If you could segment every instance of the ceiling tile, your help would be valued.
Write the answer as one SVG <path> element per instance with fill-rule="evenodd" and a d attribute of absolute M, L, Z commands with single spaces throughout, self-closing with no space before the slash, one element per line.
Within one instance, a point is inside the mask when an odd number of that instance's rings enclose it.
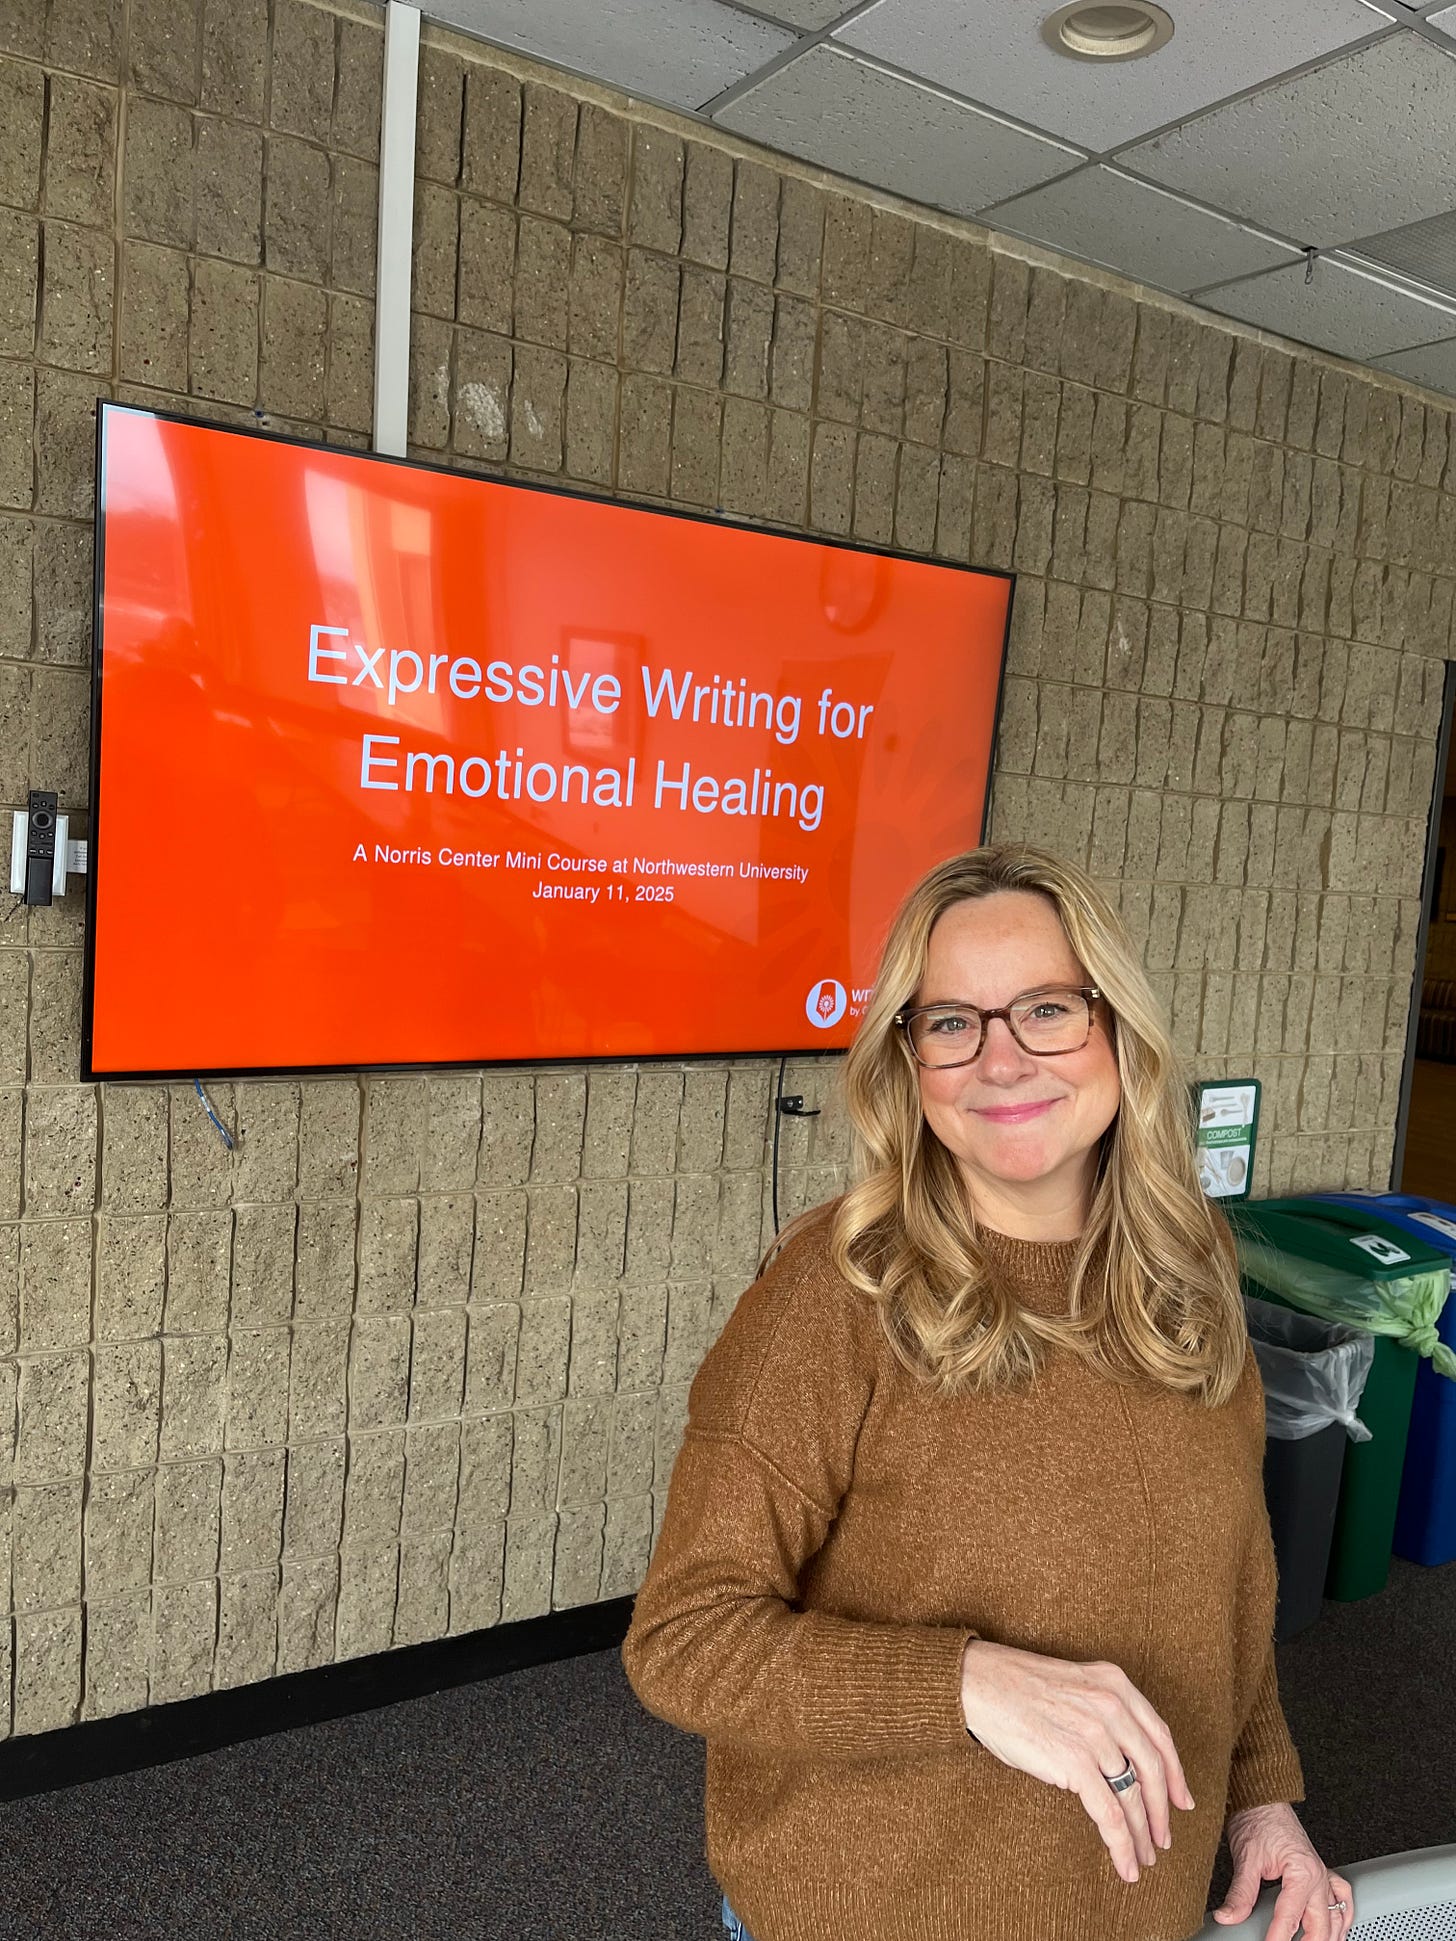
<path fill-rule="evenodd" d="M 1456 59 L 1411 31 L 1399 32 L 1125 152 L 1119 159 L 1137 172 L 1313 246 L 1326 247 L 1431 216 L 1456 206 L 1456 144 L 1437 138 L 1436 131 L 1456 127 Z"/>
<path fill-rule="evenodd" d="M 1456 395 L 1456 336 L 1444 342 L 1399 352 L 1376 360 L 1380 368 L 1436 390 Z"/>
<path fill-rule="evenodd" d="M 793 44 L 794 33 L 747 15 L 717 0 L 630 0 L 629 4 L 606 6 L 587 0 L 424 0 L 423 13 L 473 34 L 618 86 L 658 102 L 687 109 L 696 108 Z"/>
<path fill-rule="evenodd" d="M 1298 254 L 1293 248 L 1106 166 L 1094 165 L 996 207 L 983 216 L 987 222 L 1163 289 L 1180 292 L 1285 263 Z"/>
<path fill-rule="evenodd" d="M 899 67 L 1094 151 L 1106 151 L 1380 30 L 1383 17 L 1355 0 L 1168 0 L 1176 30 L 1167 45 L 1145 60 L 1110 63 L 1085 62 L 1056 52 L 1041 39 L 1040 24 L 1055 2 L 1032 5 L 1022 0 L 955 0 L 882 0 L 842 28 L 836 37 Z"/>
<path fill-rule="evenodd" d="M 1285 336 L 1354 359 L 1371 359 L 1401 348 L 1456 334 L 1456 303 L 1446 309 L 1335 260 L 1323 257 L 1316 265 L 1312 282 L 1307 283 L 1304 263 L 1264 273 L 1247 280 L 1200 293 L 1198 301 L 1206 307 Z"/>
<path fill-rule="evenodd" d="M 1456 210 L 1379 236 L 1362 239 L 1353 249 L 1361 256 L 1456 297 Z"/>
<path fill-rule="evenodd" d="M 844 15 L 855 4 L 855 0 L 743 0 L 743 5 L 751 5 L 754 12 L 765 15 L 801 31 L 819 31 Z M 730 0 L 730 4 L 737 4 L 737 0 Z"/>
<path fill-rule="evenodd" d="M 714 117 L 718 122 L 756 140 L 935 207 L 966 215 L 1067 170 L 1080 158 L 1076 152 L 951 99 L 928 86 L 898 77 L 822 42 L 747 89 Z"/>

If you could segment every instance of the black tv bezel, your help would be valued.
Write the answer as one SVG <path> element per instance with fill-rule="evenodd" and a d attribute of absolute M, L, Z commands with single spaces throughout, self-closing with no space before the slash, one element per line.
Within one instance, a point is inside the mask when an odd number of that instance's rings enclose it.
<path fill-rule="evenodd" d="M 98 399 L 96 437 L 87 877 L 82 996 L 81 1077 L 86 1082 L 276 1079 L 364 1074 L 708 1064 L 736 1060 L 843 1056 L 843 1048 L 801 1044 L 785 1047 L 613 1053 L 590 1052 L 525 1058 L 475 1057 L 444 1061 L 355 1062 L 338 1064 L 241 1066 L 228 1064 L 142 1069 L 96 1069 L 93 1058 L 98 883 L 102 865 L 100 763 L 104 668 L 103 584 L 105 535 L 104 470 L 106 427 L 110 416 L 122 413 L 171 423 L 454 478 L 477 478 L 495 485 L 741 531 L 759 531 L 787 540 L 1007 581 L 1009 591 L 997 680 L 986 784 L 975 842 L 984 843 L 990 815 L 1017 579 L 1015 572 L 799 531 L 764 522 L 622 498 L 617 495 L 371 451 L 253 426 L 241 426 L 193 414 L 102 399 Z"/>

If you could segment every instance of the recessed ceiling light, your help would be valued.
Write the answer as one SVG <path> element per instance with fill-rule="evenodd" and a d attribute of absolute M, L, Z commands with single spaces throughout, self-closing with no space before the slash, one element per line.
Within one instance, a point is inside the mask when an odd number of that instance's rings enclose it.
<path fill-rule="evenodd" d="M 1042 36 L 1055 51 L 1079 59 L 1094 61 L 1123 61 L 1143 57 L 1159 50 L 1172 36 L 1175 24 L 1169 14 L 1149 0 L 1125 0 L 1125 4 L 1098 4 L 1096 0 L 1074 0 L 1051 14 L 1043 23 Z"/>

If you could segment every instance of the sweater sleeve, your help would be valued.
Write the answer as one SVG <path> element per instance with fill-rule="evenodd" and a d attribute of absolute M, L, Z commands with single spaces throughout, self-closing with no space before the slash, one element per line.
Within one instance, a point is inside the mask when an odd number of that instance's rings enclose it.
<path fill-rule="evenodd" d="M 850 1291 L 827 1272 L 811 1241 L 800 1240 L 744 1295 L 692 1385 L 687 1429 L 673 1472 L 662 1527 L 622 1650 L 632 1688 L 649 1710 L 683 1729 L 768 1754 L 854 1760 L 923 1750 L 969 1748 L 959 1701 L 960 1661 L 970 1628 L 860 1621 L 798 1604 L 799 1579 L 835 1521 L 851 1477 L 855 1443 L 873 1385 L 865 1328 L 878 1318 L 853 1314 Z"/>
<path fill-rule="evenodd" d="M 1258 1805 L 1301 1801 L 1305 1796 L 1302 1769 L 1279 1700 L 1274 1646 L 1271 1641 L 1251 1713 L 1234 1748 L 1229 1785 L 1227 1815 Z"/>
<path fill-rule="evenodd" d="M 1279 1699 L 1273 1628 L 1277 1577 L 1274 1549 L 1260 1483 L 1258 1497 L 1259 1509 L 1240 1588 L 1240 1632 L 1250 1665 L 1259 1667 L 1251 1707 L 1234 1745 L 1230 1771 L 1227 1815 L 1255 1806 L 1283 1802 L 1294 1803 L 1304 1798 L 1303 1772 Z M 1261 1463 L 1265 1435 L 1263 1390 L 1253 1350 L 1246 1349 L 1245 1380 L 1253 1438 L 1251 1460 Z"/>

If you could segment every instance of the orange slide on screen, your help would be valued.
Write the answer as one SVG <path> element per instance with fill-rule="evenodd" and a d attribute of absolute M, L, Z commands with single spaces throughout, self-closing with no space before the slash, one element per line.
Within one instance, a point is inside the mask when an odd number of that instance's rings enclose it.
<path fill-rule="evenodd" d="M 845 1046 L 864 1007 L 885 928 L 905 888 L 928 864 L 977 841 L 983 822 L 1011 592 L 1009 577 L 192 423 L 103 405 L 98 490 L 98 702 L 86 1028 L 88 1077 L 827 1050 Z"/>

